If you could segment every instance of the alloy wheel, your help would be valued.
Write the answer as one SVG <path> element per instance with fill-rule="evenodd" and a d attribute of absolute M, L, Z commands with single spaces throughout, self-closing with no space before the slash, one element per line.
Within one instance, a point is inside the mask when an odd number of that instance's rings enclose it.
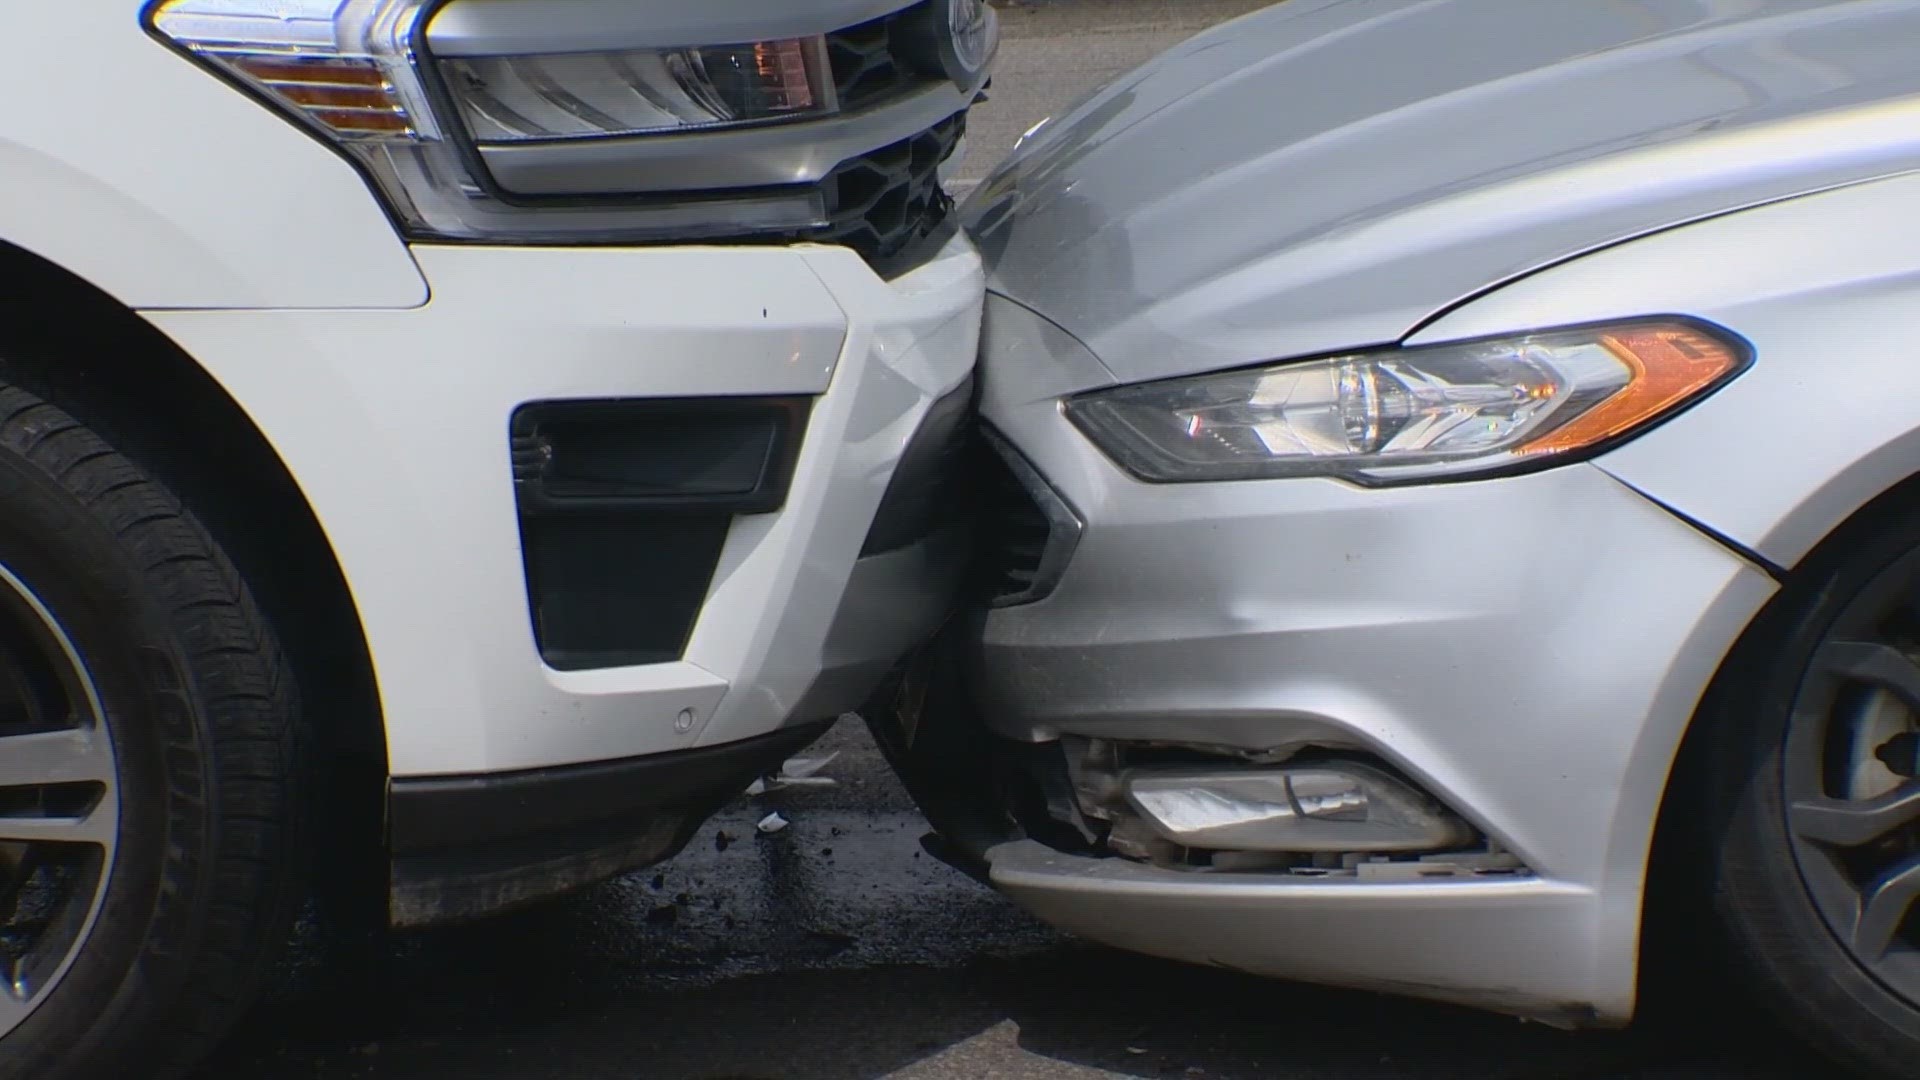
<path fill-rule="evenodd" d="M 95 685 L 68 635 L 43 602 L 12 572 L 0 565 L 0 1038 L 20 1026 L 51 994 L 74 963 L 96 920 L 105 895 L 118 836 L 119 796 L 115 753 Z"/>

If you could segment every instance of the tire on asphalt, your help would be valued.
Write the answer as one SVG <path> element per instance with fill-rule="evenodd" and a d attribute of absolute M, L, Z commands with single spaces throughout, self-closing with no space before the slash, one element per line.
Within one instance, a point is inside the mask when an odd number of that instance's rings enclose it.
<path fill-rule="evenodd" d="M 286 942 L 303 883 L 299 875 L 302 733 L 288 664 L 234 564 L 169 490 L 72 415 L 17 387 L 0 382 L 0 564 L 29 589 L 69 640 L 96 692 L 113 751 L 119 817 L 111 869 L 92 929 L 44 1000 L 0 1041 L 0 1080 L 80 1080 L 182 1074 L 211 1049 L 255 999 Z"/>
<path fill-rule="evenodd" d="M 1920 508 L 1906 505 L 1861 515 L 1803 562 L 1747 634 L 1708 696 L 1677 783 L 1698 786 L 1671 799 L 1693 837 L 1681 849 L 1698 870 L 1691 875 L 1699 885 L 1682 906 L 1713 918 L 1732 968 L 1726 989 L 1746 992 L 1823 1055 L 1869 1077 L 1920 1078 L 1920 1012 L 1855 960 L 1816 905 L 1800 871 L 1788 822 L 1785 778 L 1788 733 L 1798 695 L 1822 640 L 1841 614 L 1881 573 L 1920 550 Z"/>

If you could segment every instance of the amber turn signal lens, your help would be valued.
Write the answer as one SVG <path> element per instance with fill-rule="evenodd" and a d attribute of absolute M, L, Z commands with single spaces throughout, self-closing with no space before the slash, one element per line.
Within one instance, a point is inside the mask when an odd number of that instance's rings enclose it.
<path fill-rule="evenodd" d="M 1655 323 L 1605 332 L 1598 337 L 1598 342 L 1625 363 L 1631 372 L 1628 383 L 1594 408 L 1516 449 L 1525 454 L 1569 452 L 1602 443 L 1636 429 L 1710 388 L 1741 366 L 1743 358 L 1729 345 L 1688 325 Z"/>
<path fill-rule="evenodd" d="M 411 138 L 416 134 L 411 117 L 382 70 L 371 61 L 274 55 L 230 54 L 226 61 L 262 88 L 304 112 L 309 117 L 344 138 L 373 137 Z"/>

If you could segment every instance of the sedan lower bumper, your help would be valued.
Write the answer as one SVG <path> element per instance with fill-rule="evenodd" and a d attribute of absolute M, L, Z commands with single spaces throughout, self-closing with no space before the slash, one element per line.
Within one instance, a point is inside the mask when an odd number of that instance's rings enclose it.
<path fill-rule="evenodd" d="M 1589 889 L 1537 879 L 1362 884 L 1261 875 L 1212 875 L 1157 868 L 1120 860 L 1069 856 L 1030 840 L 1000 845 L 988 852 L 992 884 L 1050 923 L 1095 941 L 1148 954 L 1257 974 L 1445 1000 L 1565 1025 L 1594 1026 L 1625 1021 L 1623 1014 L 1604 1014 L 1593 1005 L 1591 967 L 1579 961 L 1596 947 L 1596 897 Z"/>

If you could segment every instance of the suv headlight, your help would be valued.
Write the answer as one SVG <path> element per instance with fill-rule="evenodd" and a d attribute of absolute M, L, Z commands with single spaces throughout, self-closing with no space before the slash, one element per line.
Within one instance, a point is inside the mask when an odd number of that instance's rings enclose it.
<path fill-rule="evenodd" d="M 1105 452 L 1133 475 L 1150 482 L 1188 482 L 1327 475 L 1374 486 L 1544 467 L 1598 452 L 1671 415 L 1735 377 L 1751 361 L 1748 348 L 1726 332 L 1687 320 L 1662 319 L 1416 348 L 1398 348 L 1127 386 L 1069 400 L 1066 413 Z"/>
<path fill-rule="evenodd" d="M 441 62 L 441 71 L 474 139 L 484 143 L 591 136 L 628 135 L 720 128 L 822 115 L 832 110 L 834 87 L 820 40 L 788 39 L 747 45 L 522 57 L 450 58 Z"/>
<path fill-rule="evenodd" d="M 495 34 L 476 52 L 428 58 L 429 24 L 457 11 L 459 24 L 514 25 L 535 7 L 493 4 L 483 16 L 441 0 L 154 0 L 149 17 L 154 33 L 314 130 L 363 168 L 409 235 L 427 238 L 571 243 L 802 232 L 827 226 L 831 208 L 815 180 L 788 165 L 825 170 L 789 138 L 770 142 L 770 152 L 732 146 L 707 152 L 713 174 L 687 178 L 687 147 L 672 151 L 671 141 L 815 120 L 838 120 L 833 146 L 856 155 L 870 148 L 858 141 L 878 133 L 879 144 L 913 136 L 934 120 L 963 110 L 975 89 L 947 73 L 902 72 L 901 96 L 937 77 L 944 89 L 927 84 L 916 114 L 906 108 L 850 134 L 841 111 L 826 34 L 702 46 L 620 49 L 617 33 L 557 45 L 537 31 Z M 584 167 L 598 179 L 615 174 L 615 187 L 527 193 L 495 182 L 486 153 L 543 154 L 550 149 L 560 171 Z M 964 0 L 938 0 L 903 21 L 902 40 L 939 20 L 942 41 L 981 27 L 947 15 Z M 650 177 L 646 146 L 679 154 Z M 638 142 L 634 163 L 603 166 L 592 155 L 611 149 L 615 161 Z M 733 184 L 724 171 L 742 161 L 745 180 Z M 512 53 L 522 39 L 545 51 Z M 774 10 L 770 22 L 792 22 Z"/>

